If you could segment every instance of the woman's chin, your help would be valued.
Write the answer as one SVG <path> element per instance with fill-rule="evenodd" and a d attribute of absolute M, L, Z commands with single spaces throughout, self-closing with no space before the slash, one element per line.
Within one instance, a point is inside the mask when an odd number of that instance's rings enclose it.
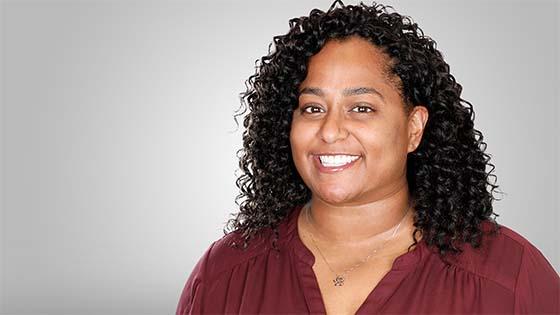
<path fill-rule="evenodd" d="M 355 199 L 355 193 L 346 189 L 338 187 L 326 187 L 319 190 L 314 195 L 322 200 L 327 203 L 335 205 L 336 204 L 343 204 L 351 202 Z"/>

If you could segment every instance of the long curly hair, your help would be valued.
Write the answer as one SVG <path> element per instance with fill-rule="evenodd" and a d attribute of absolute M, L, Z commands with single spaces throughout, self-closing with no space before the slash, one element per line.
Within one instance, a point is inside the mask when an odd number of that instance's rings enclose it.
<path fill-rule="evenodd" d="M 236 185 L 241 190 L 235 201 L 240 209 L 226 223 L 224 234 L 229 233 L 228 229 L 236 231 L 242 236 L 244 249 L 255 235 L 267 228 L 274 230 L 273 248 L 278 249 L 275 242 L 279 239 L 278 225 L 295 207 L 309 201 L 312 194 L 296 170 L 292 157 L 289 136 L 293 111 L 298 105 L 297 91 L 299 84 L 306 78 L 308 59 L 318 52 L 328 40 L 343 40 L 350 36 L 360 36 L 383 50 L 392 59 L 387 71 L 398 88 L 408 113 L 415 106 L 422 105 L 428 109 L 429 116 L 419 147 L 407 156 L 407 179 L 411 196 L 415 209 L 413 243 L 408 249 L 417 244 L 416 234 L 420 232 L 427 245 L 438 247 L 440 255 L 462 252 L 461 243 L 469 243 L 475 248 L 480 247 L 482 234 L 481 221 L 488 220 L 493 223 L 491 233 L 496 233 L 499 228 L 492 204 L 496 187 L 496 176 L 490 173 L 496 168 L 490 163 L 482 133 L 474 128 L 474 113 L 472 104 L 460 97 L 462 86 L 456 81 L 435 42 L 426 35 L 410 17 L 397 14 L 392 7 L 374 3 L 370 7 L 362 2 L 358 5 L 346 5 L 336 0 L 326 12 L 314 8 L 309 15 L 289 20 L 290 29 L 286 35 L 274 36 L 267 55 L 256 61 L 256 71 L 245 83 L 247 90 L 240 94 L 241 105 L 233 119 L 250 111 L 244 118 L 243 148 L 237 151 L 239 166 L 243 174 L 237 178 Z M 234 242 L 233 247 L 240 246 Z"/>

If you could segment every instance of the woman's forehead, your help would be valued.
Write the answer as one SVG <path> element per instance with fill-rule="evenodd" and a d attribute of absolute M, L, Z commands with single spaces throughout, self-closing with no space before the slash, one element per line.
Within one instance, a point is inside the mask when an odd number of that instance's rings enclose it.
<path fill-rule="evenodd" d="M 357 91 L 349 91 L 364 87 L 371 90 L 360 89 L 358 92 L 367 92 L 381 96 L 396 88 L 387 77 L 387 70 L 389 58 L 371 43 L 364 39 L 358 38 L 350 38 L 343 41 L 333 40 L 327 42 L 319 52 L 309 59 L 306 77 L 299 87 L 298 92 L 306 91 L 306 94 L 321 96 L 325 94 L 336 94 L 340 93 L 357 95 Z"/>
<path fill-rule="evenodd" d="M 341 63 L 345 63 L 349 65 L 356 64 L 360 64 L 364 66 L 374 66 L 382 68 L 386 66 L 391 60 L 390 56 L 384 53 L 382 49 L 373 44 L 368 40 L 358 36 L 352 36 L 342 39 L 331 39 L 325 43 L 318 53 L 310 57 L 309 63 L 318 63 L 335 60 Z"/>

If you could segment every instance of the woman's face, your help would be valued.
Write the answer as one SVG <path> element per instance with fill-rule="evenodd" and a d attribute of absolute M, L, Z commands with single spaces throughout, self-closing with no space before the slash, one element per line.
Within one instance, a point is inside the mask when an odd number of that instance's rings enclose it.
<path fill-rule="evenodd" d="M 416 107 L 409 117 L 405 114 L 403 102 L 396 88 L 382 73 L 389 59 L 379 49 L 364 39 L 357 37 L 351 37 L 342 42 L 328 41 L 320 51 L 309 59 L 307 78 L 299 85 L 298 108 L 294 110 L 290 135 L 291 149 L 295 165 L 300 175 L 313 194 L 313 198 L 320 198 L 327 203 L 341 205 L 355 205 L 382 199 L 402 188 L 406 181 L 406 160 L 408 152 L 412 152 L 418 145 L 428 112 L 417 113 Z"/>

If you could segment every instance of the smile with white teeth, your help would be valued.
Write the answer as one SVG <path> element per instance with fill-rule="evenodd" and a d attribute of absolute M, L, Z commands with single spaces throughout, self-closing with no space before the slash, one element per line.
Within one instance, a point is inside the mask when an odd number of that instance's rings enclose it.
<path fill-rule="evenodd" d="M 358 159 L 359 157 L 360 156 L 342 155 L 320 155 L 319 158 L 321 162 L 322 165 L 326 167 L 337 167 L 345 165 L 350 163 Z"/>

